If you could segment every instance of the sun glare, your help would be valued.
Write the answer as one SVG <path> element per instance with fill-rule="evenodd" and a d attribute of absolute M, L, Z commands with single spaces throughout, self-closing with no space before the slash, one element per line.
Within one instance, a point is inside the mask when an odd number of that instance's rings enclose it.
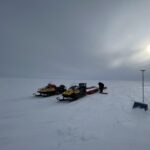
<path fill-rule="evenodd" d="M 131 62 L 142 63 L 142 64 L 145 63 L 150 62 L 150 44 L 148 45 L 146 47 L 146 45 L 142 47 L 139 48 L 139 51 L 138 51 L 131 56 L 130 58 Z"/>
<path fill-rule="evenodd" d="M 146 49 L 146 52 L 150 54 L 150 45 L 148 45 Z"/>

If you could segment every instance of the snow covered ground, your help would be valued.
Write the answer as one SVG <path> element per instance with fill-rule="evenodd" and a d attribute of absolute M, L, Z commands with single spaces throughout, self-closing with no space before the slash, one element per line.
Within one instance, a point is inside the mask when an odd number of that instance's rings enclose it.
<path fill-rule="evenodd" d="M 38 88 L 46 85 L 50 80 L 30 79 L 0 79 L 0 150 L 142 150 L 150 150 L 150 111 L 145 112 L 143 109 L 136 109 L 132 110 L 132 107 L 134 100 L 138 101 L 142 101 L 141 86 L 141 82 L 127 81 L 108 81 L 104 82 L 108 88 L 107 91 L 109 95 L 102 95 L 98 93 L 84 97 L 76 101 L 68 103 L 62 102 L 57 102 L 56 96 L 49 97 L 45 98 L 33 97 L 32 94 Z M 145 81 L 145 102 L 150 104 L 150 83 Z M 72 83 L 79 83 L 76 81 L 51 80 L 57 84 L 57 85 L 64 84 L 68 86 Z M 88 86 L 97 85 L 98 81 L 82 81 L 87 82 Z"/>

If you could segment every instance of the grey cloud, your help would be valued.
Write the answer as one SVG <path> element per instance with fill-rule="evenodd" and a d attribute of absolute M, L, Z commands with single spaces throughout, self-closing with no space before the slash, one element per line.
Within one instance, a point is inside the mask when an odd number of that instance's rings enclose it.
<path fill-rule="evenodd" d="M 0 17 L 1 21 L 0 28 L 0 53 L 1 51 L 0 60 L 0 76 L 38 77 L 77 78 L 102 79 L 135 79 L 136 73 L 134 73 L 142 67 L 149 68 L 148 66 L 150 61 L 148 59 L 140 63 L 136 60 L 136 55 L 142 51 L 140 44 L 146 42 L 148 45 L 150 38 L 149 20 L 150 13 L 149 6 L 150 2 L 147 0 L 140 1 L 140 0 L 127 1 L 121 0 L 81 0 L 83 1 L 75 0 L 29 0 L 16 0 L 12 1 L 6 0 L 8 1 L 1 1 L 0 10 Z M 131 58 L 135 56 L 135 60 Z"/>

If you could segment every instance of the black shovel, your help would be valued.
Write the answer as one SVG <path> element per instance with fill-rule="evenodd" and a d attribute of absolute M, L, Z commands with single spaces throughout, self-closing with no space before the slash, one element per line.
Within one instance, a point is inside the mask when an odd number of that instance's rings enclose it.
<path fill-rule="evenodd" d="M 135 101 L 133 105 L 133 109 L 136 108 L 140 108 L 145 110 L 146 112 L 148 109 L 148 104 L 145 104 L 144 101 L 144 71 L 146 70 L 141 70 L 142 74 L 142 90 L 143 102 L 137 102 Z"/>

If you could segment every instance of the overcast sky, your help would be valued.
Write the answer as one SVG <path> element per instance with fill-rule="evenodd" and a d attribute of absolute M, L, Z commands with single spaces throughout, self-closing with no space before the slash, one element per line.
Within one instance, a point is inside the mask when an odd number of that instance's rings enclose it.
<path fill-rule="evenodd" d="M 28 77 L 49 78 L 82 79 L 101 79 L 105 80 L 112 79 L 138 79 L 140 74 L 140 69 L 147 69 L 146 78 L 150 78 L 150 15 L 150 0 L 0 0 L 0 76 L 5 77 Z"/>

